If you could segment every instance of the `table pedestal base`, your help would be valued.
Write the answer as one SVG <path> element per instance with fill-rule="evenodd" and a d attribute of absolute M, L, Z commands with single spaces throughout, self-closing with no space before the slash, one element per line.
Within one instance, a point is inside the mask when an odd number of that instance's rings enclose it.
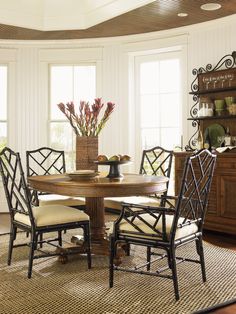
<path fill-rule="evenodd" d="M 68 255 L 71 254 L 77 253 L 80 254 L 86 254 L 86 249 L 84 246 L 84 241 L 81 241 L 80 246 L 78 246 L 75 242 L 67 245 L 62 247 L 57 247 L 56 252 L 58 254 L 60 254 L 58 258 L 58 261 L 63 264 L 66 264 L 68 261 Z"/>
<path fill-rule="evenodd" d="M 110 256 L 110 244 L 109 240 L 105 239 L 98 241 L 92 241 L 91 244 L 91 253 L 95 255 L 99 255 Z M 123 257 L 127 254 L 126 253 L 123 246 L 121 244 L 119 247 L 118 245 L 116 257 L 114 260 L 114 264 L 117 266 L 121 264 L 122 262 Z M 83 238 L 82 240 L 81 236 L 73 236 L 71 240 L 72 243 L 76 244 L 77 248 L 79 246 L 83 247 Z"/>
<path fill-rule="evenodd" d="M 86 212 L 90 217 L 91 233 L 91 253 L 95 255 L 101 255 L 110 256 L 110 243 L 108 239 L 106 239 L 105 215 L 104 204 L 104 199 L 101 197 L 92 198 L 91 196 L 86 199 Z M 79 235 L 72 236 L 71 242 L 77 247 L 77 251 L 81 246 L 81 253 L 84 253 L 83 244 L 83 237 Z M 117 249 L 117 254 L 114 262 L 116 266 L 120 265 L 122 263 L 122 259 L 125 255 L 125 251 L 121 244 Z M 67 263 L 67 258 L 66 253 L 69 249 L 65 248 L 65 249 L 61 248 L 60 251 L 63 255 L 58 259 L 63 263 Z"/>

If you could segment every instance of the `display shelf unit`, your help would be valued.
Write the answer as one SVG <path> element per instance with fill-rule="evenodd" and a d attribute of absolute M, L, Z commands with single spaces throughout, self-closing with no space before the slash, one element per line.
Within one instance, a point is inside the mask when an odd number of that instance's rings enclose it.
<path fill-rule="evenodd" d="M 175 193 L 178 194 L 183 170 L 186 157 L 196 149 L 196 140 L 199 130 L 204 134 L 205 129 L 212 124 L 221 124 L 224 128 L 229 127 L 231 135 L 236 135 L 236 116 L 226 114 L 219 116 L 198 117 L 198 112 L 205 97 L 210 97 L 213 103 L 215 99 L 223 99 L 228 96 L 232 96 L 236 98 L 236 53 L 235 51 L 230 55 L 226 55 L 219 61 L 215 67 L 209 64 L 204 68 L 194 69 L 193 73 L 195 77 L 191 85 L 191 90 L 190 94 L 193 95 L 193 99 L 194 103 L 190 111 L 190 116 L 188 119 L 196 129 L 186 148 L 188 151 L 175 153 Z M 217 159 L 215 171 L 210 192 L 208 209 L 204 226 L 205 229 L 236 235 L 236 148 L 228 152 L 217 154 Z"/>
<path fill-rule="evenodd" d="M 190 94 L 193 95 L 193 105 L 190 110 L 190 117 L 188 120 L 192 121 L 192 125 L 195 129 L 194 133 L 190 138 L 187 146 L 186 147 L 187 150 L 195 150 L 197 145 L 196 138 L 200 129 L 203 135 L 205 130 L 213 121 L 222 124 L 224 128 L 229 127 L 231 134 L 236 134 L 236 128 L 235 123 L 236 119 L 236 115 L 229 115 L 225 109 L 224 115 L 216 116 L 214 105 L 214 99 L 223 99 L 228 96 L 236 97 L 236 51 L 233 52 L 223 57 L 214 67 L 209 63 L 205 68 L 201 67 L 198 69 L 193 69 L 192 73 L 195 76 L 191 85 L 191 90 Z M 205 99 L 210 99 L 211 107 L 214 112 L 214 116 L 210 116 L 198 117 L 198 113 L 201 106 Z"/>

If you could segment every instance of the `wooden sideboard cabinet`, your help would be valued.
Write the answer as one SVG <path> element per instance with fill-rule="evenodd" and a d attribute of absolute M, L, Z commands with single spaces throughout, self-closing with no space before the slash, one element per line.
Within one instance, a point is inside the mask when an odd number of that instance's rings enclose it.
<path fill-rule="evenodd" d="M 210 192 L 208 208 L 204 225 L 204 229 L 217 231 L 230 234 L 236 235 L 236 149 L 228 152 L 217 154 L 217 158 L 216 167 Z M 185 160 L 185 158 L 191 153 L 187 152 L 175 152 L 175 194 L 177 195 L 180 186 Z"/>

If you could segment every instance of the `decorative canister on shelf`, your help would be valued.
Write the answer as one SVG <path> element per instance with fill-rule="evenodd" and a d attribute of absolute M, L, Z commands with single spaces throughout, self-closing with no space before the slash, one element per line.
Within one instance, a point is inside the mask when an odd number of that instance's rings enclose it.
<path fill-rule="evenodd" d="M 96 98 L 92 106 L 88 102 L 80 101 L 79 112 L 77 113 L 73 102 L 68 102 L 65 106 L 63 103 L 59 103 L 58 106 L 62 113 L 66 116 L 70 123 L 76 136 L 76 170 L 81 169 L 86 169 L 97 170 L 97 165 L 93 162 L 97 159 L 98 153 L 98 136 L 105 125 L 110 116 L 114 109 L 115 104 L 111 102 L 107 102 L 107 106 L 104 112 L 103 116 L 99 122 L 98 117 L 101 110 L 104 105 L 102 102 L 101 98 Z"/>

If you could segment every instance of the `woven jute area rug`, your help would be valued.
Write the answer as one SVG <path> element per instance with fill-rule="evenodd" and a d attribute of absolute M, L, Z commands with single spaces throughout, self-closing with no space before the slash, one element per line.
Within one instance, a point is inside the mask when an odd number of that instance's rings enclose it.
<path fill-rule="evenodd" d="M 180 295 L 180 301 L 175 301 L 172 281 L 167 279 L 121 272 L 115 272 L 115 280 L 113 289 L 108 288 L 108 257 L 102 256 L 92 256 L 92 270 L 87 270 L 86 256 L 69 256 L 69 262 L 63 265 L 54 257 L 34 260 L 32 279 L 27 279 L 28 255 L 28 247 L 14 248 L 12 266 L 6 266 L 9 235 L 0 236 L 0 314 L 26 314 L 35 313 L 52 314 L 56 313 L 71 314 L 75 313 L 82 314 L 109 314 L 128 313 L 143 314 L 156 313 L 165 314 L 192 313 L 197 310 L 232 299 L 236 297 L 236 252 L 224 249 L 205 243 L 205 252 L 207 275 L 207 282 L 203 284 L 201 278 L 200 265 L 193 263 L 181 263 L 178 268 Z M 132 248 L 130 257 L 125 257 L 124 264 L 133 264 L 136 260 L 145 257 L 145 251 L 140 248 Z M 179 255 L 183 252 L 187 256 L 195 257 L 192 245 L 179 250 Z M 18 237 L 20 241 L 26 236 L 22 232 Z M 67 233 L 65 236 L 69 239 L 71 235 Z"/>

